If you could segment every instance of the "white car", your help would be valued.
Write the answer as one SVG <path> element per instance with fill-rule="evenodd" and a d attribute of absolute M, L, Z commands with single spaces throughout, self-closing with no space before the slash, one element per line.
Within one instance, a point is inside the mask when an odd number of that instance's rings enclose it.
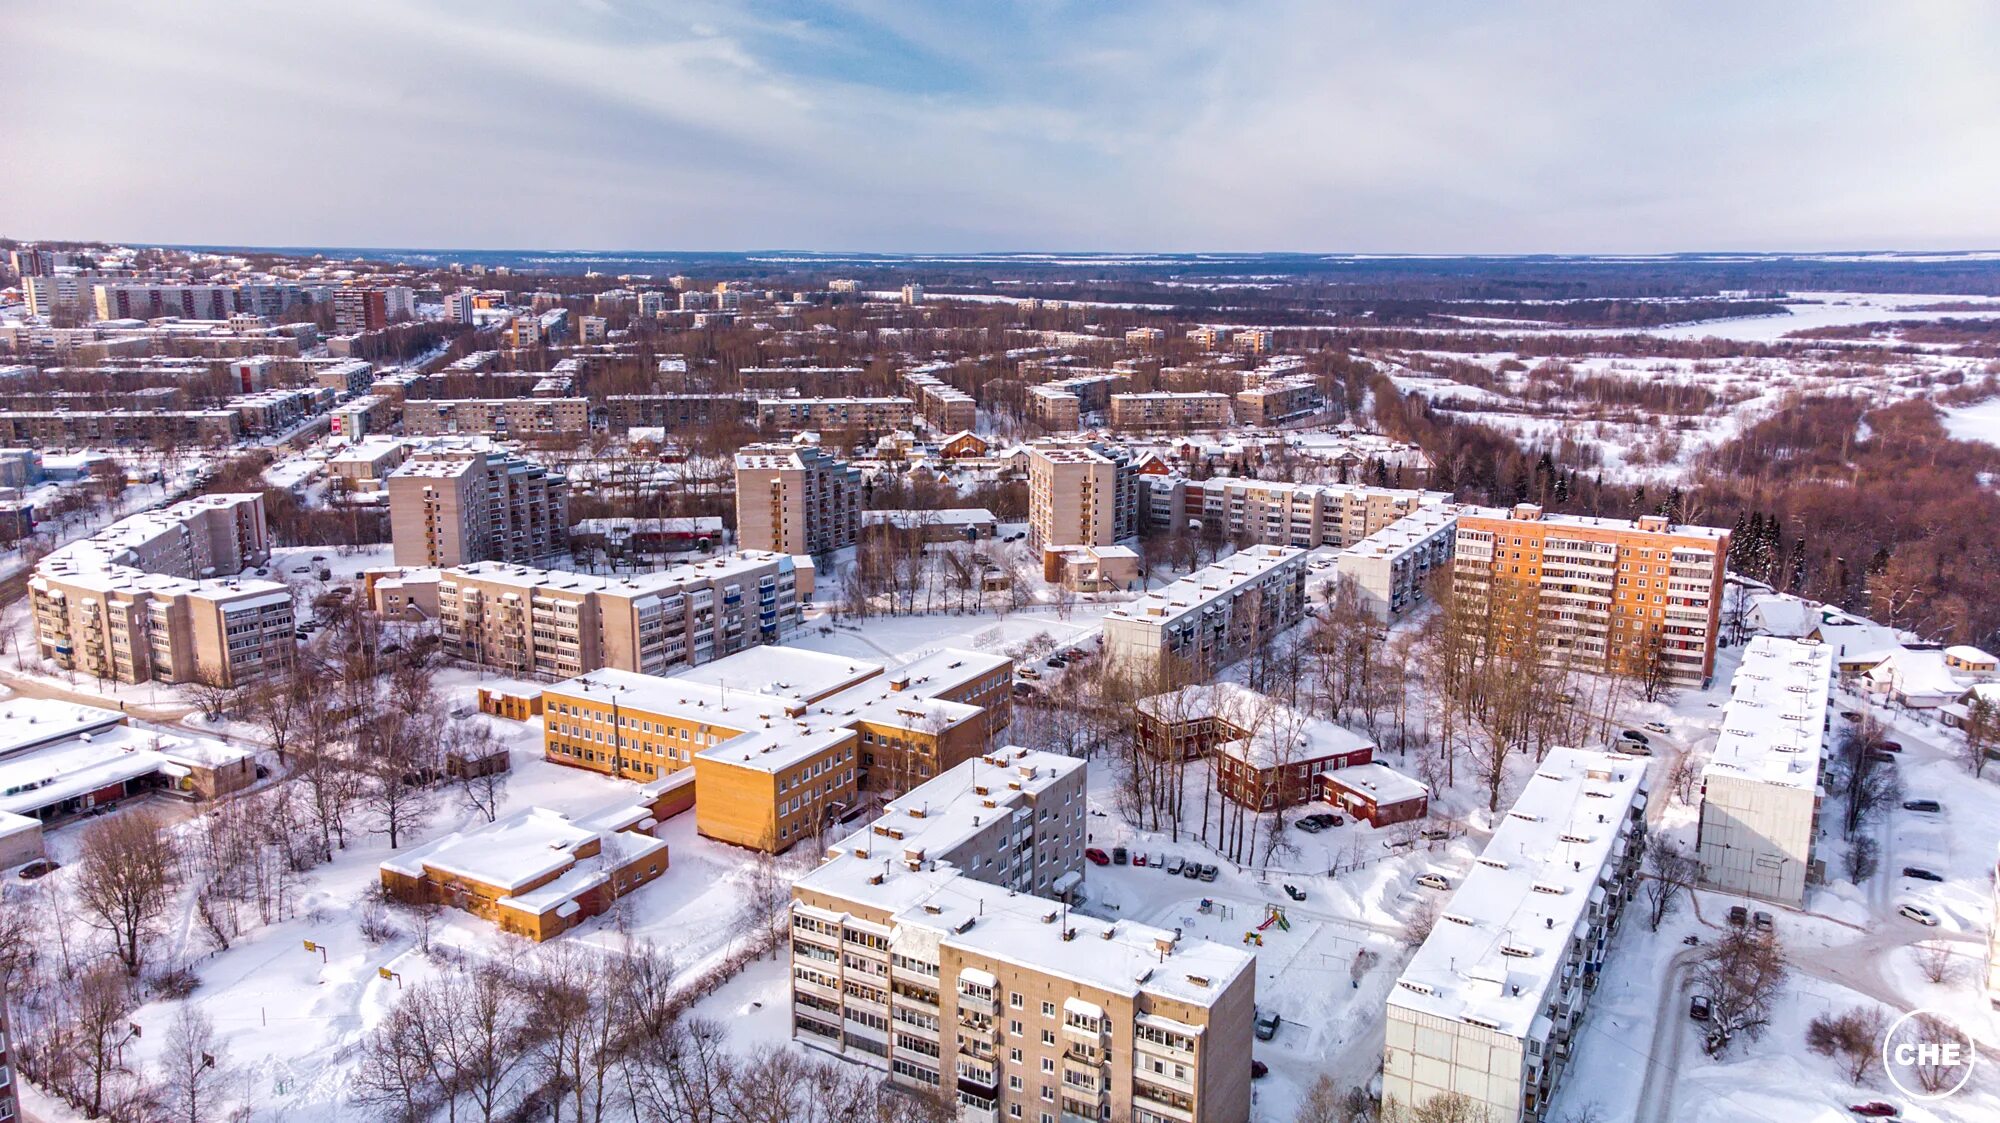
<path fill-rule="evenodd" d="M 1439 890 L 1449 890 L 1451 886 L 1449 880 L 1441 874 L 1427 872 L 1419 875 L 1415 879 L 1416 885 Z"/>
<path fill-rule="evenodd" d="M 1933 927 L 1938 926 L 1939 920 L 1935 913 L 1928 909 L 1914 904 L 1903 904 L 1898 911 L 1900 916 L 1925 926 Z"/>
<path fill-rule="evenodd" d="M 1654 733 L 1665 735 L 1670 733 L 1670 729 L 1665 723 L 1658 721 L 1650 721 L 1643 724 L 1643 728 L 1647 731 Z"/>

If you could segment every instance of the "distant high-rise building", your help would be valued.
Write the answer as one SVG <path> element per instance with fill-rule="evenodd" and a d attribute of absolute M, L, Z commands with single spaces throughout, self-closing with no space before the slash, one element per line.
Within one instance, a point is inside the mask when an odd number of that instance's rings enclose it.
<path fill-rule="evenodd" d="M 347 287 L 335 291 L 332 298 L 335 331 L 341 334 L 351 334 L 384 328 L 389 319 L 387 294 L 384 290 L 377 288 Z"/>
<path fill-rule="evenodd" d="M 915 306 L 923 303 L 925 294 L 923 285 L 915 283 L 909 283 L 902 286 L 901 293 L 902 302 L 906 305 Z"/>
<path fill-rule="evenodd" d="M 578 342 L 584 345 L 602 345 L 608 340 L 608 320 L 603 316 L 579 316 L 578 325 Z"/>
<path fill-rule="evenodd" d="M 478 305 L 478 294 L 470 290 L 463 290 L 445 295 L 443 302 L 446 319 L 451 323 L 469 324 L 474 321 L 474 313 Z"/>
<path fill-rule="evenodd" d="M 742 548 L 798 555 L 820 554 L 853 544 L 858 536 L 861 477 L 859 470 L 816 447 L 747 446 L 736 455 L 735 468 L 738 543 Z"/>

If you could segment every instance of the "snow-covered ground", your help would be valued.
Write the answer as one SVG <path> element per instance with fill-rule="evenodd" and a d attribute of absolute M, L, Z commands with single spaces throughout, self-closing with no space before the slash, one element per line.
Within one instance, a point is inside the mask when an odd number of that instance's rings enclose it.
<path fill-rule="evenodd" d="M 1944 411 L 1943 422 L 1947 431 L 1954 439 L 1982 442 L 2000 446 L 2000 399 L 1991 399 L 1983 402 Z"/>

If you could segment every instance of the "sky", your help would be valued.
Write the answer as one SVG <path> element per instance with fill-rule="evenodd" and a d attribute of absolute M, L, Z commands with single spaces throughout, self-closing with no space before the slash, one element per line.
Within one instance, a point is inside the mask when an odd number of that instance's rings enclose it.
<path fill-rule="evenodd" d="M 0 1 L 8 73 L 0 103 L 0 235 L 166 243 L 531 249 L 1479 253 L 1998 248 L 2000 228 L 2000 3 L 1806 2 L 1615 4 L 1489 2 L 1018 2 L 831 0 L 816 4 L 561 2 L 120 3 Z"/>

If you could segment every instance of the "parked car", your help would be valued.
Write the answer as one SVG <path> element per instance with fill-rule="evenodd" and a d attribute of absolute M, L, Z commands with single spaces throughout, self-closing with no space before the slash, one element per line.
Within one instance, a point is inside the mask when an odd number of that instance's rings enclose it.
<path fill-rule="evenodd" d="M 1251 1074 L 1254 1079 L 1262 1078 L 1268 1075 L 1268 1067 L 1265 1062 L 1253 1058 L 1251 1068 Z"/>
<path fill-rule="evenodd" d="M 1692 1020 L 1707 1022 L 1711 1016 L 1711 1000 L 1705 995 L 1696 994 L 1690 998 L 1689 1015 Z"/>
<path fill-rule="evenodd" d="M 1296 828 L 1306 833 L 1316 834 L 1325 829 L 1319 822 L 1316 817 L 1308 816 L 1295 821 Z"/>
<path fill-rule="evenodd" d="M 1039 671 L 1033 667 L 1017 666 L 1015 673 L 1018 679 L 1038 680 L 1041 677 Z"/>
<path fill-rule="evenodd" d="M 1439 841 L 1448 840 L 1451 836 L 1450 831 L 1440 828 L 1434 828 L 1421 831 L 1419 836 L 1426 841 Z"/>
<path fill-rule="evenodd" d="M 1861 720 L 1862 715 L 1859 712 L 1851 710 L 1843 710 L 1841 713 L 1842 718 L 1851 722 Z"/>
<path fill-rule="evenodd" d="M 1612 748 L 1615 751 L 1625 755 L 1640 757 L 1651 756 L 1650 746 L 1640 742 L 1624 740 L 1620 740 L 1613 743 Z"/>
<path fill-rule="evenodd" d="M 1619 739 L 1642 745 L 1650 745 L 1650 738 L 1645 734 L 1635 730 L 1627 729 L 1620 732 Z"/>
<path fill-rule="evenodd" d="M 1155 868 L 1164 868 L 1166 864 L 1166 858 L 1164 854 L 1160 852 L 1154 852 L 1151 857 L 1150 865 Z"/>
<path fill-rule="evenodd" d="M 1939 801 L 1932 799 L 1905 800 L 1902 804 L 1903 809 L 1914 812 L 1931 813 L 1939 813 L 1942 809 Z"/>
<path fill-rule="evenodd" d="M 1914 879 L 1932 882 L 1944 882 L 1944 878 L 1936 872 L 1925 868 L 1912 866 L 1903 868 L 1902 872 L 1903 876 Z"/>
<path fill-rule="evenodd" d="M 1182 873 L 1183 877 L 1189 879 L 1199 879 L 1203 868 L 1201 863 L 1193 861 L 1189 861 L 1183 866 Z"/>
<path fill-rule="evenodd" d="M 1110 859 L 1101 848 L 1092 847 L 1086 849 L 1084 853 L 1085 858 L 1092 863 L 1101 866 L 1109 865 Z"/>
<path fill-rule="evenodd" d="M 1768 912 L 1760 910 L 1753 913 L 1753 922 L 1756 929 L 1760 932 L 1771 932 L 1774 927 L 1774 921 L 1772 915 Z"/>
<path fill-rule="evenodd" d="M 1295 901 L 1303 901 L 1307 899 L 1308 893 L 1289 883 L 1285 883 L 1282 888 L 1289 898 Z"/>
<path fill-rule="evenodd" d="M 1904 904 L 1897 910 L 1900 916 L 1925 926 L 1934 927 L 1940 924 L 1936 914 L 1927 908 L 1914 904 Z"/>
<path fill-rule="evenodd" d="M 1053 669 L 1060 669 L 1067 666 L 1067 660 L 1058 654 L 1057 656 L 1051 656 L 1046 662 L 1047 666 Z"/>
<path fill-rule="evenodd" d="M 1274 1011 L 1268 1011 L 1258 1010 L 1255 1017 L 1255 1036 L 1260 1040 L 1271 1040 L 1275 1035 L 1281 1023 L 1281 1016 Z"/>
<path fill-rule="evenodd" d="M 1146 852 L 1142 851 L 1137 851 L 1132 854 L 1131 859 L 1131 864 L 1136 867 L 1145 867 L 1148 863 L 1148 856 Z"/>
<path fill-rule="evenodd" d="M 1644 723 L 1643 728 L 1648 731 L 1663 735 L 1670 733 L 1670 729 L 1665 723 L 1658 721 L 1651 721 Z"/>
<path fill-rule="evenodd" d="M 1112 863 L 1116 865 L 1124 865 L 1128 863 L 1129 854 L 1127 848 L 1123 846 L 1115 846 L 1111 853 Z"/>
<path fill-rule="evenodd" d="M 32 860 L 21 867 L 19 871 L 20 878 L 24 880 L 36 880 L 59 868 L 59 864 L 46 858 Z"/>
<path fill-rule="evenodd" d="M 1904 751 L 1904 746 L 1899 742 L 1891 740 L 1884 740 L 1879 743 L 1879 748 L 1890 753 L 1900 753 Z"/>
<path fill-rule="evenodd" d="M 1863 1103 L 1850 1105 L 1848 1110 L 1855 1115 L 1865 1118 L 1895 1118 L 1899 1116 L 1899 1109 L 1892 1104 L 1881 1101 L 1871 1101 Z"/>
<path fill-rule="evenodd" d="M 1415 879 L 1415 883 L 1420 886 L 1440 890 L 1449 890 L 1451 886 L 1448 878 L 1436 873 L 1428 872 L 1418 875 Z"/>
<path fill-rule="evenodd" d="M 1184 866 L 1184 861 L 1180 856 L 1176 855 L 1169 858 L 1165 866 L 1166 872 L 1170 875 L 1178 875 L 1182 873 Z"/>
<path fill-rule="evenodd" d="M 1206 882 L 1212 882 L 1216 881 L 1219 871 L 1218 867 L 1212 863 L 1202 865 L 1199 871 L 1199 880 Z"/>
<path fill-rule="evenodd" d="M 1737 905 L 1730 908 L 1727 915 L 1729 924 L 1735 927 L 1744 927 L 1748 921 L 1748 911 L 1745 906 Z"/>

